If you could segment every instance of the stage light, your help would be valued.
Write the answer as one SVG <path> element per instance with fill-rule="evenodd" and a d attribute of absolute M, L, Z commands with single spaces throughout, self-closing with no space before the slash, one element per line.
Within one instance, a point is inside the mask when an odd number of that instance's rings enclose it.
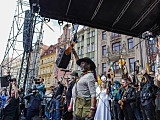
<path fill-rule="evenodd" d="M 59 20 L 58 19 L 58 23 L 61 27 L 63 25 L 63 21 Z"/>
<path fill-rule="evenodd" d="M 146 39 L 151 41 L 154 40 L 154 35 L 153 37 L 152 33 L 153 32 L 147 31 L 143 33 L 142 36 L 143 39 Z"/>
<path fill-rule="evenodd" d="M 148 40 L 152 41 L 153 39 L 154 41 L 154 37 L 152 35 L 148 37 Z"/>
<path fill-rule="evenodd" d="M 44 18 L 44 20 L 46 23 L 50 22 L 50 18 Z"/>
<path fill-rule="evenodd" d="M 38 13 L 34 13 L 35 16 L 38 16 Z"/>

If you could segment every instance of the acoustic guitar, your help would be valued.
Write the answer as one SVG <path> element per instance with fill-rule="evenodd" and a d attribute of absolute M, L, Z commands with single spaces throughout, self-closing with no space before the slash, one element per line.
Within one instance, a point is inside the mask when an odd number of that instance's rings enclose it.
<path fill-rule="evenodd" d="M 71 52 L 73 48 L 77 42 L 77 36 L 78 26 L 80 25 L 74 25 L 73 28 L 74 32 L 73 30 L 74 33 L 73 36 L 71 40 L 71 44 L 67 49 L 61 48 L 60 52 L 58 58 L 57 56 L 56 64 L 58 68 L 62 68 L 66 69 L 71 59 Z"/>
<path fill-rule="evenodd" d="M 65 50 L 65 54 L 68 55 L 70 54 L 73 48 L 77 42 L 77 36 L 78 26 L 80 25 L 74 25 L 73 29 L 75 32 L 73 35 L 73 37 L 71 41 L 71 45 Z"/>
<path fill-rule="evenodd" d="M 124 103 L 121 99 L 119 103 L 120 104 L 120 108 L 123 109 Z"/>

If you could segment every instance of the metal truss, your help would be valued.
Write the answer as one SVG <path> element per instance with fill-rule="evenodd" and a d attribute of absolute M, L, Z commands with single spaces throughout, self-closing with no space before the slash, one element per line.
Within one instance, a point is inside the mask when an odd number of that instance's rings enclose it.
<path fill-rule="evenodd" d="M 5 52 L 1 65 L 1 75 L 2 77 L 5 73 L 5 71 L 9 71 L 8 72 L 11 76 L 11 78 L 16 78 L 18 83 L 19 87 L 28 88 L 30 88 L 32 84 L 32 80 L 33 78 L 38 76 L 38 66 L 40 55 L 40 49 L 42 45 L 43 33 L 43 25 L 44 21 L 42 19 L 38 14 L 36 15 L 32 13 L 30 2 L 29 4 L 28 0 L 17 0 L 17 4 L 11 28 Z M 33 30 L 28 32 L 30 32 L 30 36 L 32 40 L 31 44 L 32 48 L 32 51 L 28 52 L 25 51 L 23 46 L 24 42 L 23 38 L 24 34 L 24 27 L 25 13 L 27 10 L 31 11 L 31 15 L 30 19 L 33 21 L 31 26 L 30 26 L 32 29 Z"/>

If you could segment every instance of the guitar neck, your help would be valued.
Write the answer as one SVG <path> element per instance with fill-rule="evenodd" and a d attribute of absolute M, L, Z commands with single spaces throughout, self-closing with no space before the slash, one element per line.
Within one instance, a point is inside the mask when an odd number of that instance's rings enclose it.
<path fill-rule="evenodd" d="M 68 55 L 71 53 L 72 49 L 75 45 L 75 42 L 74 42 L 65 50 L 65 54 Z"/>

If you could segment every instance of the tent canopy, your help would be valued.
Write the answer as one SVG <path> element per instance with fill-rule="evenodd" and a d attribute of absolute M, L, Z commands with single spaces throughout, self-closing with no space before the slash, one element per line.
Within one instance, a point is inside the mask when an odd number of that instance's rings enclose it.
<path fill-rule="evenodd" d="M 40 10 L 40 14 L 42 17 L 54 19 L 58 20 L 63 21 L 80 24 L 80 25 L 84 25 L 95 28 L 102 29 L 113 32 L 118 33 L 129 35 L 136 37 L 140 37 L 142 33 L 146 31 L 150 31 L 154 33 L 155 34 L 159 33 L 160 21 L 160 0 L 39 0 Z"/>

